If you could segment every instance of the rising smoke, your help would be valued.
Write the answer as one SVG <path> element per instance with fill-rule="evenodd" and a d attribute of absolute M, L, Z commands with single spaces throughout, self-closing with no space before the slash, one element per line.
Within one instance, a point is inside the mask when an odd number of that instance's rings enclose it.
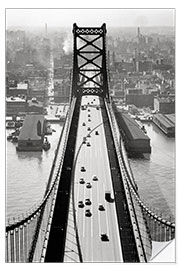
<path fill-rule="evenodd" d="M 63 43 L 63 50 L 66 55 L 72 53 L 73 51 L 73 40 L 71 35 L 68 35 L 65 39 Z"/>
<path fill-rule="evenodd" d="M 73 39 L 72 35 L 67 35 L 67 36 L 64 41 L 63 44 L 63 50 L 66 55 L 67 55 L 73 52 Z M 78 39 L 77 42 L 77 48 L 79 48 L 85 44 L 82 40 Z"/>

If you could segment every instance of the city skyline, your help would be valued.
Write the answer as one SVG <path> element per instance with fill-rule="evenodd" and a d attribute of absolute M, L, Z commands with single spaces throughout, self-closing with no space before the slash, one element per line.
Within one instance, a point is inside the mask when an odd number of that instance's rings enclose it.
<path fill-rule="evenodd" d="M 113 8 L 109 9 L 86 9 L 48 9 L 26 9 L 6 9 L 6 27 L 12 27 L 16 26 L 25 27 L 42 27 L 46 22 L 49 27 L 72 27 L 72 25 L 75 21 L 79 26 L 95 26 L 100 25 L 104 22 L 110 26 L 119 27 L 156 26 L 167 26 L 174 27 L 175 23 L 175 9 L 161 9 L 155 8 L 147 9 L 117 9 Z"/>

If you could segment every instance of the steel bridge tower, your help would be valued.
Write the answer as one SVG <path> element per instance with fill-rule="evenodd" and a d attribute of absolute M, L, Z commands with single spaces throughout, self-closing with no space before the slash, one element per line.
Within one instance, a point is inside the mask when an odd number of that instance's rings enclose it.
<path fill-rule="evenodd" d="M 74 45 L 73 52 L 74 50 L 73 61 L 73 67 L 72 90 L 72 96 L 78 97 L 85 95 L 97 95 L 108 100 L 109 100 L 108 82 L 107 75 L 106 45 L 106 26 L 105 22 L 101 27 L 78 27 L 75 22 L 73 25 Z"/>

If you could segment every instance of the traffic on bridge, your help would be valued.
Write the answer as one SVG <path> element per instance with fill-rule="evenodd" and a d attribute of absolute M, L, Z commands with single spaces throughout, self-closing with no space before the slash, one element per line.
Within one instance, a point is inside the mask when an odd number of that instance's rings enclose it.
<path fill-rule="evenodd" d="M 74 23 L 73 28 L 74 41 L 73 70 L 70 101 L 69 107 L 63 127 L 55 153 L 44 197 L 35 210 L 20 220 L 6 226 L 6 261 L 11 262 L 148 262 L 152 254 L 152 241 L 150 228 L 157 239 L 164 239 L 161 241 L 168 241 L 174 238 L 175 232 L 175 224 L 162 218 L 150 210 L 140 198 L 137 188 L 133 183 L 125 153 L 123 142 L 109 93 L 108 82 L 108 74 L 106 56 L 106 25 L 104 24 L 100 27 L 79 27 Z M 82 44 L 78 47 L 78 38 Z"/>
<path fill-rule="evenodd" d="M 97 96 L 82 96 L 81 110 L 79 120 L 75 155 L 74 184 L 75 209 L 77 217 L 77 223 L 81 246 L 82 251 L 83 261 L 87 262 L 94 261 L 122 261 L 122 256 L 115 204 L 112 198 L 112 202 L 108 202 L 105 198 L 106 192 L 110 192 L 111 196 L 114 199 L 114 194 L 113 190 L 107 150 L 106 141 L 99 99 Z M 73 241 L 71 241 L 71 235 L 67 230 L 67 237 L 65 251 L 65 261 L 69 261 L 69 257 L 73 259 L 74 251 L 70 254 L 69 250 L 74 250 Z M 71 223 L 71 211 L 69 211 L 69 223 Z"/>

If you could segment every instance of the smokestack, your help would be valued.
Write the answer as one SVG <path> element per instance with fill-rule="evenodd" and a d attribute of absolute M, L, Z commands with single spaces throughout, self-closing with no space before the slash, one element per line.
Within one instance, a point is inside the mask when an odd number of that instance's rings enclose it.
<path fill-rule="evenodd" d="M 47 38 L 47 22 L 45 25 L 45 35 Z"/>
<path fill-rule="evenodd" d="M 140 27 L 138 27 L 138 40 L 140 37 Z"/>

